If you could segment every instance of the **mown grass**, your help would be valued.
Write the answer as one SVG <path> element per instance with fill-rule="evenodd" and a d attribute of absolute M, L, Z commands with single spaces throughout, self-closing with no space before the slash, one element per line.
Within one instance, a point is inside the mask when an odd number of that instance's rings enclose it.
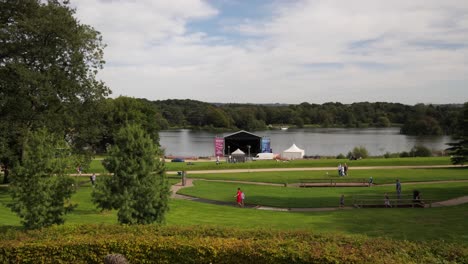
<path fill-rule="evenodd" d="M 190 174 L 188 171 L 188 177 L 193 178 L 220 180 L 247 181 L 254 182 L 279 183 L 299 183 L 302 179 L 312 180 L 316 179 L 344 180 L 348 180 L 355 179 L 357 182 L 363 179 L 366 181 L 372 176 L 375 184 L 384 184 L 393 183 L 398 179 L 404 182 L 415 181 L 433 181 L 456 180 L 468 180 L 468 167 L 455 168 L 407 169 L 383 169 L 377 168 L 369 170 L 355 170 L 351 167 L 346 177 L 339 177 L 336 170 L 305 171 L 294 171 L 254 172 L 230 173 L 227 174 L 221 173 Z"/>
<path fill-rule="evenodd" d="M 321 167 L 336 167 L 340 163 L 347 163 L 350 167 L 365 166 L 414 166 L 447 165 L 451 165 L 449 157 L 417 157 L 413 158 L 391 158 L 387 159 L 381 158 L 375 158 L 351 161 L 344 159 L 328 159 L 306 160 L 295 160 L 286 162 L 269 160 L 240 163 L 227 163 L 223 162 L 218 166 L 214 161 L 208 162 L 193 162 L 191 166 L 186 162 L 169 162 L 165 163 L 168 171 L 173 171 L 208 170 L 231 169 L 246 169 L 269 168 L 298 168 Z M 103 167 L 102 162 L 103 157 L 99 157 L 91 161 L 89 168 L 84 168 L 84 173 L 107 173 L 106 169 Z M 69 173 L 76 173 L 76 169 L 71 169 Z"/>
<path fill-rule="evenodd" d="M 346 205 L 351 205 L 352 197 L 356 195 L 370 195 L 382 197 L 382 205 L 383 203 L 384 193 L 395 194 L 395 186 L 357 187 L 315 187 L 307 188 L 285 187 L 267 186 L 247 184 L 217 182 L 195 181 L 193 187 L 181 189 L 178 193 L 212 200 L 235 203 L 236 188 L 240 187 L 246 195 L 245 204 L 272 206 L 273 207 L 302 208 L 337 207 L 339 204 L 339 197 L 344 193 Z M 416 184 L 402 184 L 403 195 L 411 196 L 413 190 L 419 190 L 423 199 L 433 199 L 437 201 L 450 199 L 465 195 L 468 195 L 468 181 L 461 183 Z"/>
<path fill-rule="evenodd" d="M 337 167 L 340 162 L 342 164 L 347 163 L 350 167 L 365 166 L 419 166 L 442 165 L 450 165 L 450 157 L 416 157 L 412 158 L 391 158 L 387 159 L 383 158 L 374 158 L 358 160 L 336 159 L 295 160 L 286 162 L 269 160 L 257 161 L 242 163 L 227 163 L 223 162 L 218 166 L 214 161 L 208 162 L 194 162 L 192 166 L 185 162 L 167 162 L 166 165 L 168 171 L 212 170 L 223 169 L 246 169 L 269 168 L 298 168 L 321 167 Z"/>
<path fill-rule="evenodd" d="M 170 200 L 170 210 L 167 216 L 166 225 L 173 226 L 221 226 L 241 228 L 255 228 L 289 230 L 304 230 L 323 233 L 361 234 L 376 237 L 385 237 L 420 241 L 429 240 L 443 240 L 460 243 L 468 244 L 468 235 L 466 231 L 468 227 L 468 205 L 440 208 L 414 209 L 366 209 L 344 210 L 329 212 L 310 212 L 298 213 L 263 211 L 251 209 L 244 209 L 228 206 L 220 206 L 181 200 Z M 91 202 L 92 187 L 87 183 L 78 189 L 77 193 L 73 196 L 72 201 L 78 205 L 74 212 L 66 216 L 66 226 L 96 223 L 102 223 L 117 224 L 117 217 L 115 211 L 100 212 Z M 0 232 L 20 228 L 20 219 L 5 206 L 10 200 L 7 191 L 7 187 L 3 186 L 0 189 Z M 449 190 L 443 190 L 448 186 L 440 186 L 442 193 L 454 190 L 455 186 Z M 254 194 L 248 190 L 246 199 L 251 199 Z M 333 197 L 333 206 L 337 204 L 337 197 Z M 228 189 L 229 196 L 233 196 L 231 188 Z M 467 189 L 465 184 L 459 189 Z M 309 189 L 305 191 L 317 191 L 317 189 Z M 430 190 L 422 190 L 424 195 Z"/>

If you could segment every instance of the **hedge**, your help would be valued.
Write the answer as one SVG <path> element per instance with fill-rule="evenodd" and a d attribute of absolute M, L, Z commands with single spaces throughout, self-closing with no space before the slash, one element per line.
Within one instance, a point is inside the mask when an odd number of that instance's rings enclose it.
<path fill-rule="evenodd" d="M 112 253 L 121 253 L 132 263 L 293 263 L 468 263 L 468 248 L 464 245 L 449 244 L 439 241 L 419 243 L 381 238 L 369 238 L 362 236 L 348 236 L 335 234 L 321 235 L 305 231 L 239 230 L 235 229 L 202 227 L 160 227 L 152 225 L 143 226 L 87 225 L 85 226 L 63 226 L 34 231 L 3 231 L 0 235 L 0 263 L 101 263 L 106 255 Z"/>

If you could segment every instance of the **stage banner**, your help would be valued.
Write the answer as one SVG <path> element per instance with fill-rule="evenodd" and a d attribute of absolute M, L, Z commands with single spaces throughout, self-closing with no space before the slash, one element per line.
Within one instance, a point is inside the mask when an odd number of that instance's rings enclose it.
<path fill-rule="evenodd" d="M 264 153 L 269 153 L 271 152 L 270 141 L 271 143 L 270 138 L 264 137 L 261 139 L 261 152 Z"/>
<path fill-rule="evenodd" d="M 218 156 L 223 157 L 224 155 L 224 138 L 222 137 L 215 137 L 214 146 L 215 144 L 215 156 Z"/>

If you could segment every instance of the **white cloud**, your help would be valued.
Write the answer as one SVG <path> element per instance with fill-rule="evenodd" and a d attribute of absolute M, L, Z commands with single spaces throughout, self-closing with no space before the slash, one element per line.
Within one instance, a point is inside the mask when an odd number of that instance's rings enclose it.
<path fill-rule="evenodd" d="M 209 29 L 193 32 L 188 30 L 188 24 L 193 21 L 207 19 L 211 22 L 223 16 L 223 10 L 217 10 L 206 2 L 193 0 L 163 1 L 140 0 L 136 1 L 113 1 L 81 0 L 76 2 L 78 16 L 83 22 L 91 25 L 101 32 L 108 47 L 105 51 L 108 64 L 100 75 L 117 95 L 126 95 L 151 99 L 186 98 L 214 102 L 251 102 L 255 103 L 278 102 L 287 103 L 339 101 L 347 103 L 358 101 L 387 101 L 407 103 L 428 102 L 438 103 L 461 102 L 468 100 L 468 89 L 461 89 L 461 85 L 468 83 L 468 2 L 451 0 L 443 1 L 436 0 L 388 1 L 367 0 L 357 1 L 274 1 L 271 15 L 258 20 L 246 19 L 244 23 L 232 28 L 230 33 L 242 36 L 234 39 L 227 35 L 214 35 Z"/>

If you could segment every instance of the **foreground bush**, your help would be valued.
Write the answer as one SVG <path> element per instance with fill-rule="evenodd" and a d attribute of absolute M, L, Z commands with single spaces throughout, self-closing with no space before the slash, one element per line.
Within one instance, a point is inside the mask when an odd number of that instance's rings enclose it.
<path fill-rule="evenodd" d="M 468 248 L 464 245 L 459 245 L 436 242 L 419 243 L 386 239 L 372 239 L 361 236 L 319 235 L 303 231 L 244 230 L 202 227 L 191 227 L 185 228 L 177 227 L 88 225 L 87 226 L 55 227 L 38 231 L 21 232 L 17 231 L 7 231 L 0 235 L 0 263 L 101 263 L 106 255 L 112 253 L 121 253 L 132 263 L 298 263 L 468 263 Z"/>

